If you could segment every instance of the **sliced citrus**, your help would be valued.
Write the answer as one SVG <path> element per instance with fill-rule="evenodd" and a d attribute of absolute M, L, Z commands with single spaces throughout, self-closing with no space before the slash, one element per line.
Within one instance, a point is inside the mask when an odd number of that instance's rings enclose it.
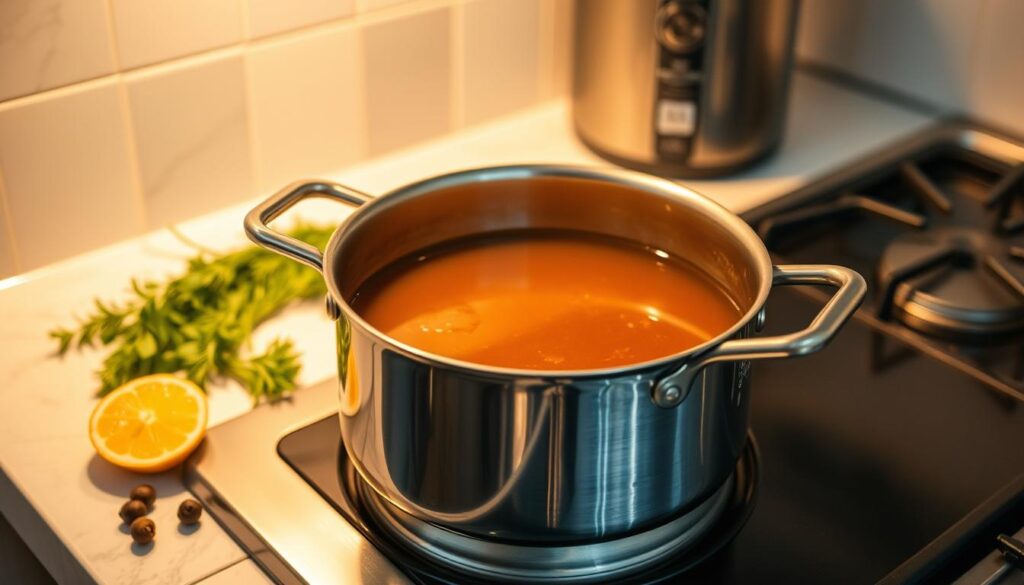
<path fill-rule="evenodd" d="M 199 444 L 205 433 L 207 422 L 207 407 L 206 398 L 202 390 L 190 381 L 168 374 L 156 374 L 137 378 L 114 390 L 98 403 L 91 416 L 89 426 L 90 439 L 98 454 L 104 459 L 116 465 L 136 472 L 153 473 L 166 470 L 182 462 Z"/>

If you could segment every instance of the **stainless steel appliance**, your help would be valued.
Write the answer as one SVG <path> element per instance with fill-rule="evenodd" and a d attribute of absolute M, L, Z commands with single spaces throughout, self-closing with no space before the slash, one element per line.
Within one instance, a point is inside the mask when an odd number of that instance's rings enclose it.
<path fill-rule="evenodd" d="M 674 177 L 701 177 L 730 173 L 767 155 L 780 143 L 793 58 L 794 31 L 798 9 L 798 0 L 581 0 L 576 7 L 573 101 L 573 114 L 577 132 L 582 141 L 598 154 L 621 165 Z"/>
<path fill-rule="evenodd" d="M 824 583 L 1019 584 L 1024 576 L 1024 328 L 1000 327 L 978 336 L 995 315 L 1010 315 L 1024 307 L 1024 263 L 1017 258 L 1024 243 L 1024 144 L 960 123 L 939 125 L 743 215 L 763 237 L 775 262 L 836 263 L 852 266 L 867 277 L 869 295 L 862 306 L 825 351 L 797 360 L 756 362 L 751 369 L 759 388 L 750 398 L 752 434 L 735 467 L 722 507 L 710 528 L 658 563 L 642 566 L 613 581 L 625 583 Z M 430 523 L 409 522 L 384 505 L 356 471 L 340 442 L 336 380 L 298 391 L 290 400 L 266 406 L 210 430 L 204 445 L 185 466 L 186 483 L 271 577 L 282 583 L 421 584 L 514 582 L 490 559 L 495 574 L 481 579 L 473 551 L 493 551 L 508 542 L 479 536 L 459 542 L 473 547 L 455 556 L 444 538 L 452 532 Z M 554 559 L 621 569 L 621 556 L 601 543 L 540 544 L 506 551 L 505 564 L 551 568 Z M 826 295 L 808 286 L 773 290 L 766 305 L 766 336 L 798 329 L 821 311 Z M 931 253 L 936 260 L 893 272 L 884 257 L 900 258 L 908 245 L 933 232 L 941 248 L 952 244 L 957 254 Z M 638 546 L 651 531 L 639 531 L 627 545 Z M 976 237 L 945 238 L 952 228 Z M 928 258 L 929 244 L 917 258 Z"/>
<path fill-rule="evenodd" d="M 864 299 L 863 277 L 840 266 L 802 265 L 773 267 L 764 246 L 746 223 L 714 202 L 672 182 L 632 172 L 549 166 L 513 166 L 480 169 L 442 176 L 393 191 L 373 200 L 337 184 L 300 183 L 287 187 L 251 212 L 245 228 L 255 242 L 323 271 L 337 323 L 341 427 L 348 458 L 394 516 L 425 531 L 438 524 L 451 553 L 468 548 L 463 539 L 492 538 L 519 544 L 610 541 L 618 551 L 627 552 L 626 536 L 653 528 L 637 546 L 654 562 L 679 550 L 682 534 L 709 527 L 731 492 L 730 479 L 746 443 L 749 421 L 749 360 L 807 355 L 823 348 Z M 366 278 L 400 258 L 457 238 L 522 230 L 571 230 L 629 239 L 656 249 L 667 257 L 684 258 L 717 279 L 744 313 L 730 329 L 699 346 L 652 361 L 609 369 L 557 371 L 515 370 L 458 361 L 401 344 L 364 321 L 347 302 Z M 302 199 L 313 196 L 362 205 L 336 231 L 322 256 L 315 249 L 270 230 L 265 224 Z M 761 309 L 774 285 L 831 285 L 839 289 L 822 310 L 793 332 L 770 337 L 755 336 Z M 598 570 L 590 562 L 573 568 L 582 577 Z M 634 550 L 624 558 L 635 565 L 645 558 Z M 502 559 L 509 556 L 494 546 L 490 552 Z"/>

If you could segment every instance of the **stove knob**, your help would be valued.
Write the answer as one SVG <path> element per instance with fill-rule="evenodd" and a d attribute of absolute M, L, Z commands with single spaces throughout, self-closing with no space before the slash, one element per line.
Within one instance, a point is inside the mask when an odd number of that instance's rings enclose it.
<path fill-rule="evenodd" d="M 703 7 L 694 3 L 669 2 L 662 5 L 657 14 L 656 21 L 656 28 L 657 38 L 660 44 L 670 51 L 677 53 L 687 53 L 695 51 L 703 44 L 707 27 L 707 13 Z"/>

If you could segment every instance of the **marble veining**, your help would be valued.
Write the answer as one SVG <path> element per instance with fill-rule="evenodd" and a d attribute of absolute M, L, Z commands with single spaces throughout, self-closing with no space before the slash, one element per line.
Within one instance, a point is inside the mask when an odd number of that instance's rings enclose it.
<path fill-rule="evenodd" d="M 0 100 L 21 96 L 96 77 L 113 72 L 114 66 L 106 2 L 102 0 L 3 0 L 0 4 L 0 79 Z"/>
<path fill-rule="evenodd" d="M 222 144 L 238 133 L 240 126 L 244 132 L 245 116 L 244 109 L 233 109 L 230 115 L 217 120 L 167 160 L 154 170 L 151 177 L 144 177 L 145 184 L 144 189 L 149 198 L 165 198 L 174 196 L 174 187 L 179 186 L 174 178 L 197 156 L 209 149 L 223 148 Z"/>
<path fill-rule="evenodd" d="M 57 48 L 56 44 L 58 32 L 63 22 L 61 14 L 62 7 L 61 0 L 4 0 L 8 5 L 7 9 L 15 13 L 7 18 L 6 22 L 0 22 L 0 52 L 13 54 L 20 48 L 32 45 L 42 45 L 43 51 L 36 59 L 36 65 L 22 70 L 34 72 L 35 76 L 31 81 L 30 91 L 34 92 L 44 88 Z M 27 51 L 21 50 L 20 54 L 24 55 Z"/>
<path fill-rule="evenodd" d="M 252 196 L 251 155 L 247 143 L 247 122 L 243 64 L 240 56 L 236 54 L 191 69 L 178 71 L 171 75 L 160 77 L 145 75 L 128 80 L 128 93 L 139 158 L 139 165 L 149 224 L 155 226 L 180 220 L 189 213 L 217 208 Z"/>

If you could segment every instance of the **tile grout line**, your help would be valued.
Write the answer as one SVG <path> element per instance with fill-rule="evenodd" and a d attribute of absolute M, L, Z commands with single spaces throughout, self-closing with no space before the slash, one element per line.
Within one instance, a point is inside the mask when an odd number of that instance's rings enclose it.
<path fill-rule="evenodd" d="M 118 73 L 122 71 L 120 60 L 119 49 L 116 31 L 116 26 L 114 18 L 112 0 L 104 0 L 106 18 L 110 37 L 110 42 L 109 46 L 111 55 L 111 59 L 114 66 L 114 74 Z"/>
<path fill-rule="evenodd" d="M 131 112 L 126 83 L 121 72 L 119 48 L 114 21 L 112 0 L 105 0 L 108 22 L 111 37 L 110 42 L 112 57 L 115 67 L 114 79 L 126 148 L 128 152 L 129 175 L 136 204 L 136 216 L 139 223 L 139 233 L 144 233 L 148 226 L 148 212 L 145 200 L 145 192 L 141 176 L 141 169 L 135 135 L 134 122 Z"/>
<path fill-rule="evenodd" d="M 141 223 L 140 233 L 144 233 L 149 227 L 149 215 L 146 203 L 145 190 L 142 178 L 141 166 L 136 141 L 136 135 L 127 87 L 123 79 L 119 79 L 116 86 L 126 144 L 130 167 L 130 176 L 136 200 L 138 218 Z"/>
<path fill-rule="evenodd" d="M 14 223 L 8 199 L 2 164 L 0 164 L 0 205 L 2 205 L 4 216 L 4 226 L 7 231 L 7 237 L 10 247 L 12 257 L 12 261 L 15 275 L 23 272 L 22 260 L 20 251 L 14 231 Z M 0 279 L 7 278 L 7 275 L 0 278 Z"/>
<path fill-rule="evenodd" d="M 252 99 L 253 93 L 252 50 L 260 48 L 258 44 L 253 43 L 251 37 L 251 27 L 248 3 L 243 0 L 238 0 L 240 7 L 242 42 L 243 51 L 241 55 L 242 63 L 244 102 L 248 155 L 250 160 L 250 197 L 262 193 L 263 189 L 265 171 L 260 153 L 256 119 Z"/>

